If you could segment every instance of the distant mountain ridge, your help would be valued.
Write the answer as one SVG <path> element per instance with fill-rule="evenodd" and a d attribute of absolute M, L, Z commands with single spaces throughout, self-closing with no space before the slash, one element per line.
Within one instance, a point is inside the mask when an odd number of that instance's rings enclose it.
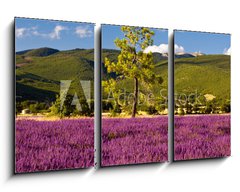
<path fill-rule="evenodd" d="M 206 55 L 206 54 L 199 52 L 190 53 L 182 52 L 177 52 L 179 53 L 175 53 L 175 58 L 190 58 L 200 56 Z"/>
<path fill-rule="evenodd" d="M 55 53 L 59 52 L 59 50 L 51 48 L 45 47 L 42 48 L 34 49 L 25 50 L 17 52 L 16 51 L 16 55 L 34 56 L 39 57 L 48 56 Z"/>
<path fill-rule="evenodd" d="M 26 50 L 18 51 L 17 50 L 16 55 L 23 55 L 28 52 L 34 49 L 28 49 Z"/>

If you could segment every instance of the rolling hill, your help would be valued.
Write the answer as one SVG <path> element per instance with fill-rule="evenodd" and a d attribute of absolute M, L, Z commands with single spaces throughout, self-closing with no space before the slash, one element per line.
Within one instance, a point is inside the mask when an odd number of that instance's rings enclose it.
<path fill-rule="evenodd" d="M 80 85 L 80 80 L 90 80 L 91 82 L 92 97 L 93 95 L 94 64 L 94 57 L 93 50 L 78 49 L 65 51 L 54 51 L 48 48 L 48 52 L 44 47 L 44 49 L 34 50 L 30 50 L 22 54 L 16 54 L 16 84 L 17 82 L 16 90 L 17 100 L 26 100 L 47 101 L 49 102 L 55 100 L 55 95 L 60 93 L 60 80 L 72 80 L 72 82 L 69 91 L 70 94 L 74 94 L 75 90 L 80 96 L 83 96 L 83 91 Z"/>
<path fill-rule="evenodd" d="M 16 90 L 17 100 L 21 101 L 26 100 L 45 101 L 49 102 L 55 99 L 56 94 L 59 94 L 60 88 L 60 80 L 73 80 L 69 92 L 71 95 L 77 90 L 78 95 L 83 96 L 83 91 L 80 85 L 80 80 L 91 80 L 92 99 L 93 97 L 94 61 L 94 49 L 77 49 L 64 51 L 60 51 L 49 48 L 41 48 L 39 49 L 16 52 Z M 226 55 L 202 55 L 197 57 L 179 58 L 175 58 L 175 91 L 179 93 L 193 93 L 197 90 L 199 93 L 206 94 L 211 94 L 219 98 L 228 99 L 230 98 L 230 57 Z M 160 89 L 167 89 L 168 81 L 168 64 L 167 57 L 157 53 L 154 53 L 155 71 L 161 75 L 164 81 L 161 85 L 154 85 L 152 90 L 158 97 L 160 94 Z M 119 50 L 103 49 L 102 52 L 102 60 L 106 57 L 113 61 L 117 61 Z M 129 79 L 124 79 L 118 86 L 123 87 L 130 93 L 133 89 L 133 82 Z M 102 65 L 102 78 L 107 79 L 110 77 L 116 78 L 116 74 L 108 74 L 103 64 Z M 144 87 L 140 86 L 141 91 L 145 91 Z M 165 95 L 167 95 L 167 91 L 165 91 Z"/>
<path fill-rule="evenodd" d="M 220 99 L 230 99 L 230 56 L 226 55 L 203 55 L 197 57 L 187 58 L 175 59 L 175 79 L 174 77 L 175 85 L 175 93 L 183 93 L 188 94 L 197 92 L 196 90 L 200 93 L 204 95 L 206 94 L 210 94 Z"/>
<path fill-rule="evenodd" d="M 55 53 L 59 52 L 59 50 L 46 47 L 42 47 L 44 48 L 32 49 L 21 51 L 16 53 L 16 55 L 32 56 L 33 56 L 37 57 L 48 56 Z"/>
<path fill-rule="evenodd" d="M 188 94 L 195 93 L 203 95 L 207 94 L 216 97 L 217 99 L 230 100 L 230 56 L 226 55 L 222 55 L 188 54 L 185 53 L 175 57 L 175 75 L 174 79 L 175 83 L 175 93 L 180 94 Z M 155 67 L 155 71 L 162 76 L 164 81 L 161 85 L 154 85 L 152 92 L 158 96 L 159 96 L 159 91 L 163 89 L 167 89 L 168 85 L 168 62 L 166 59 L 155 53 L 154 56 Z M 124 87 L 131 91 L 133 90 L 133 84 L 132 80 L 124 80 L 118 87 Z M 113 54 L 110 54 L 109 58 L 113 58 Z M 107 55 L 104 51 L 103 57 Z M 116 62 L 116 57 L 112 60 Z M 140 87 L 140 89 L 144 90 L 144 87 Z M 107 74 L 104 73 L 103 76 Z"/>

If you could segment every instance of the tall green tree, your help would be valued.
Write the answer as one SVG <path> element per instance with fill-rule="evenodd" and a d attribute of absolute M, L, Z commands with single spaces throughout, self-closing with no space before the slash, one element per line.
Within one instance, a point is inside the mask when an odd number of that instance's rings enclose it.
<path fill-rule="evenodd" d="M 133 98 L 132 113 L 132 117 L 135 117 L 137 110 L 138 97 L 139 83 L 144 82 L 150 85 L 155 82 L 162 83 L 162 78 L 154 72 L 154 67 L 153 56 L 151 52 L 145 54 L 144 50 L 149 46 L 153 44 L 152 36 L 154 35 L 154 32 L 147 28 L 141 27 L 137 27 L 123 26 L 121 29 L 124 34 L 125 38 L 121 39 L 117 38 L 114 41 L 116 45 L 121 51 L 118 57 L 118 62 L 112 62 L 106 57 L 104 63 L 107 69 L 108 73 L 114 72 L 120 77 L 125 78 L 129 78 L 134 80 L 134 89 Z M 111 79 L 110 83 L 113 84 L 114 79 Z"/>

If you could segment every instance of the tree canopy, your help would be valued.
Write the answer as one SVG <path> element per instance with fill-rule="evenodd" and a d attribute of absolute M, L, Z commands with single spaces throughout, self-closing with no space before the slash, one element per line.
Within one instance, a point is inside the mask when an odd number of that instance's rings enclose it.
<path fill-rule="evenodd" d="M 119 79 L 129 78 L 134 80 L 133 106 L 132 107 L 132 117 L 135 117 L 137 109 L 139 82 L 146 83 L 146 85 L 151 86 L 155 82 L 162 83 L 163 79 L 155 73 L 154 68 L 155 66 L 153 60 L 153 55 L 151 52 L 147 53 L 143 51 L 154 43 L 152 37 L 154 34 L 154 32 L 147 28 L 141 27 L 137 27 L 123 26 L 121 29 L 124 34 L 124 38 L 122 39 L 116 38 L 114 42 L 115 42 L 116 46 L 121 50 L 118 56 L 118 62 L 112 62 L 106 57 L 104 62 L 108 73 L 115 72 Z M 116 84 L 115 79 L 111 78 L 107 82 L 103 82 L 108 92 L 110 88 L 112 89 Z M 117 96 L 116 91 L 115 89 L 115 96 Z"/>

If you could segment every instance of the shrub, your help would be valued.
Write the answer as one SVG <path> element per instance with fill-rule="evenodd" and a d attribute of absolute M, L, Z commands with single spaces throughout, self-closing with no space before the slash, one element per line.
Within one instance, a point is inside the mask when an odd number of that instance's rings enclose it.
<path fill-rule="evenodd" d="M 154 107 L 156 106 L 150 105 L 147 110 L 147 112 L 149 115 L 153 115 L 158 114 L 158 112 L 156 108 Z"/>

